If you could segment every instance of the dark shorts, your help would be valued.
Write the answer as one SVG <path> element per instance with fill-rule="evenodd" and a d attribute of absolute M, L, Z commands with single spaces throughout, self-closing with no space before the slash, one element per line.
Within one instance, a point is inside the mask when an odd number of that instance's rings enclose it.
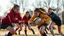
<path fill-rule="evenodd" d="M 55 20 L 57 21 L 53 21 L 55 22 L 57 26 L 61 26 L 61 20 Z"/>
<path fill-rule="evenodd" d="M 28 26 L 28 23 L 25 23 L 26 26 Z"/>
<path fill-rule="evenodd" d="M 13 27 L 13 25 L 11 24 L 1 24 L 1 29 L 5 29 L 9 26 Z"/>
<path fill-rule="evenodd" d="M 47 28 L 48 24 L 44 24 L 40 26 L 39 25 L 38 30 L 40 30 L 40 27 L 43 26 L 46 28 Z"/>

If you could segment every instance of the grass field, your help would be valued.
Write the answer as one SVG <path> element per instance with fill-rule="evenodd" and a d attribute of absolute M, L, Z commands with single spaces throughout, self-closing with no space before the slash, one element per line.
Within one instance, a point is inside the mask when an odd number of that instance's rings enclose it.
<path fill-rule="evenodd" d="M 37 26 L 33 26 L 32 28 L 33 28 L 36 34 L 34 35 L 33 35 L 31 31 L 27 29 L 28 30 L 27 34 L 28 32 L 28 36 L 36 36 L 40 36 L 40 34 L 37 28 Z M 9 32 L 6 30 L 2 30 L 1 28 L 0 32 L 0 36 L 3 36 Z M 21 35 L 12 35 L 15 36 L 25 36 L 24 31 L 24 26 L 21 32 Z M 57 30 L 57 28 L 56 24 L 54 27 L 56 28 L 54 31 L 55 34 L 58 34 L 59 34 Z M 62 25 L 62 31 L 64 35 L 64 25 Z M 47 36 L 52 36 L 50 32 L 48 30 L 49 35 L 48 33 Z M 56 35 L 57 36 L 59 35 Z"/>

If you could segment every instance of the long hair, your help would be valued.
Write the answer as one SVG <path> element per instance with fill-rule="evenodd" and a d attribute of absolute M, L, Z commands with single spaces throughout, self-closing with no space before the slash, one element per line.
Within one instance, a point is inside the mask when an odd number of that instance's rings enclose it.
<path fill-rule="evenodd" d="M 31 18 L 31 16 L 29 12 L 28 11 L 25 13 L 29 13 L 28 19 L 29 18 Z M 23 16 L 26 17 L 26 14 Z"/>

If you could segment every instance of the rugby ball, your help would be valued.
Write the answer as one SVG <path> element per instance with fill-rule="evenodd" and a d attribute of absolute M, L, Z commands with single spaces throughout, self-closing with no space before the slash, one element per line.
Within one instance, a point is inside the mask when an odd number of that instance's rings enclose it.
<path fill-rule="evenodd" d="M 34 22 L 38 24 L 42 19 L 40 17 L 36 17 L 34 20 Z"/>

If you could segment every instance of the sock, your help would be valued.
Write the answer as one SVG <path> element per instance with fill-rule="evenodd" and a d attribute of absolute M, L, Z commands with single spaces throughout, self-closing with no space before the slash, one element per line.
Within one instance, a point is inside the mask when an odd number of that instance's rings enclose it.
<path fill-rule="evenodd" d="M 25 35 L 27 36 L 27 30 L 25 30 Z"/>
<path fill-rule="evenodd" d="M 20 35 L 20 31 L 22 30 L 17 31 L 19 32 L 19 36 Z"/>
<path fill-rule="evenodd" d="M 53 27 L 50 31 L 53 36 L 54 36 Z"/>
<path fill-rule="evenodd" d="M 46 33 L 43 33 L 42 36 L 47 36 Z"/>
<path fill-rule="evenodd" d="M 33 33 L 34 35 L 35 33 L 33 29 L 32 28 L 31 30 Z"/>
<path fill-rule="evenodd" d="M 19 30 L 18 29 L 17 27 L 15 31 Z"/>
<path fill-rule="evenodd" d="M 52 24 L 50 27 L 50 31 L 52 35 L 53 36 L 54 36 L 53 28 Z"/>
<path fill-rule="evenodd" d="M 8 36 L 12 36 L 12 34 L 10 32 L 6 35 Z"/>

